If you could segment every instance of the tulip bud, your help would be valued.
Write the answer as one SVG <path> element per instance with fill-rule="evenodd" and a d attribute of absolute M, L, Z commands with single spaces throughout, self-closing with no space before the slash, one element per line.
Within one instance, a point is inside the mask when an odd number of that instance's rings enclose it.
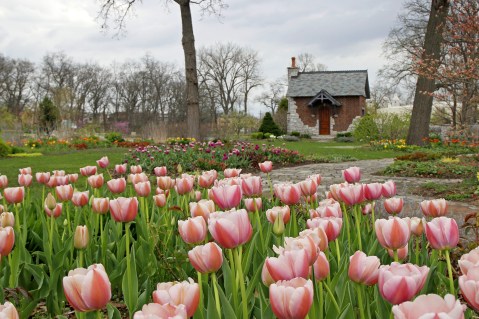
<path fill-rule="evenodd" d="M 181 174 L 183 170 L 182 171 L 182 167 L 181 164 L 178 164 L 177 166 L 177 170 L 178 174 Z"/>
<path fill-rule="evenodd" d="M 273 233 L 278 236 L 281 236 L 283 233 L 285 229 L 285 227 L 284 222 L 282 217 L 282 213 L 281 212 L 278 214 L 278 218 L 275 219 L 273 226 Z"/>
<path fill-rule="evenodd" d="M 88 246 L 89 240 L 89 235 L 87 226 L 77 226 L 74 236 L 74 247 L 77 249 L 84 249 Z"/>
<path fill-rule="evenodd" d="M 55 209 L 56 205 L 57 204 L 55 199 L 51 193 L 48 193 L 48 194 L 45 200 L 45 205 L 48 209 L 52 210 Z"/>

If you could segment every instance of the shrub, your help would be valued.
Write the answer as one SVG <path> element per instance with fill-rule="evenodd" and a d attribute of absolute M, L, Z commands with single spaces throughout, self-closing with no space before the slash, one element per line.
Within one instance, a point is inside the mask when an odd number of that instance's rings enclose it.
<path fill-rule="evenodd" d="M 344 137 L 352 137 L 352 132 L 338 132 L 336 135 L 337 138 Z"/>
<path fill-rule="evenodd" d="M 311 135 L 309 134 L 301 134 L 300 137 L 306 139 L 311 139 Z"/>
<path fill-rule="evenodd" d="M 125 141 L 121 133 L 117 132 L 110 132 L 105 135 L 105 139 L 111 143 L 119 142 L 123 142 Z"/>
<path fill-rule="evenodd" d="M 251 134 L 251 138 L 254 139 L 264 139 L 265 137 L 263 133 L 261 132 L 255 132 Z"/>
<path fill-rule="evenodd" d="M 368 142 L 379 139 L 379 130 L 377 125 L 374 120 L 374 119 L 371 115 L 363 116 L 354 130 L 353 135 L 356 140 L 363 142 Z"/>
<path fill-rule="evenodd" d="M 282 132 L 278 125 L 275 123 L 270 113 L 268 112 L 267 112 L 264 117 L 261 124 L 259 130 L 258 128 L 258 132 L 269 133 L 273 135 L 278 136 L 282 135 Z"/>
<path fill-rule="evenodd" d="M 294 132 L 291 132 L 291 136 L 293 136 L 300 137 L 301 135 L 301 133 L 296 131 L 292 131 Z"/>
<path fill-rule="evenodd" d="M 11 153 L 11 149 L 9 145 L 7 145 L 1 138 L 0 141 L 0 158 L 5 157 L 9 154 Z"/>

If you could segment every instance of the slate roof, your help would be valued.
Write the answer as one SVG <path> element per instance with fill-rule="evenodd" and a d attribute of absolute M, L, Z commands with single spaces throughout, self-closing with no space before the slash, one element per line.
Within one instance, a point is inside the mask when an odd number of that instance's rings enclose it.
<path fill-rule="evenodd" d="M 370 96 L 367 70 L 355 70 L 353 71 L 330 71 L 308 72 L 301 72 L 296 76 L 291 77 L 288 87 L 287 96 L 294 97 L 315 97 L 321 90 L 325 90 L 333 96 L 362 96 L 369 98 Z"/>

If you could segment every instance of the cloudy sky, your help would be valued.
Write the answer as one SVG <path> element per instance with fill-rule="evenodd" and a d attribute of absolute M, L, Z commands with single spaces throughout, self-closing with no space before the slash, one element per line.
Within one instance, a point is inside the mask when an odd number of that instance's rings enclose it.
<path fill-rule="evenodd" d="M 377 70 L 384 64 L 381 45 L 395 21 L 403 1 L 391 0 L 223 0 L 228 6 L 220 18 L 213 16 L 202 16 L 197 9 L 193 9 L 193 21 L 197 48 L 228 41 L 257 50 L 261 59 L 262 72 L 267 81 L 272 81 L 284 75 L 291 57 L 303 52 L 311 53 L 330 70 L 355 69 L 369 69 L 370 85 L 375 83 Z M 126 34 L 117 38 L 114 31 L 102 32 L 97 17 L 102 0 L 0 0 L 0 52 L 9 57 L 26 58 L 38 63 L 47 52 L 62 51 L 79 62 L 95 61 L 107 66 L 114 61 L 122 62 L 128 59 L 138 59 L 147 53 L 162 61 L 175 63 L 179 65 L 183 64 L 183 53 L 181 45 L 181 22 L 178 6 L 171 0 L 144 0 L 136 5 L 133 13 L 126 20 Z"/>

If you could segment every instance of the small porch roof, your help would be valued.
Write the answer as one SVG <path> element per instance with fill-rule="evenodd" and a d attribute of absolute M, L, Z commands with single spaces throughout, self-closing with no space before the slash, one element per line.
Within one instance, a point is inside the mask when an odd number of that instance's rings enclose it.
<path fill-rule="evenodd" d="M 335 99 L 334 100 L 333 96 L 324 89 L 323 89 L 318 93 L 313 98 L 308 104 L 308 106 L 314 106 L 314 104 L 319 103 L 317 102 L 324 103 L 325 101 L 329 101 L 333 106 L 341 106 L 341 103 Z"/>

